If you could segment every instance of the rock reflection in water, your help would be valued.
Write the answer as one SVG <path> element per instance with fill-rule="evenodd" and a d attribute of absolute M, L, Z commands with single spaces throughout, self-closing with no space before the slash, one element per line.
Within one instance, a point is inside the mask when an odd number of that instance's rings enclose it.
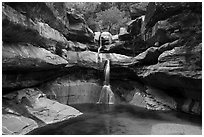
<path fill-rule="evenodd" d="M 137 135 L 144 134 L 155 134 L 158 132 L 152 132 L 154 125 L 159 124 L 176 124 L 186 125 L 191 125 L 193 130 L 191 134 L 201 134 L 201 118 L 185 114 L 173 112 L 162 112 L 146 110 L 142 108 L 137 107 L 128 105 L 119 105 L 97 104 L 79 104 L 73 106 L 85 114 L 75 118 L 46 126 L 35 130 L 28 134 L 52 135 L 81 135 L 112 135 L 110 134 L 119 135 L 124 134 L 129 135 L 133 134 Z M 169 131 L 165 133 L 171 134 L 168 129 L 164 129 Z M 189 129 L 189 126 L 185 127 Z M 180 135 L 181 133 L 175 133 Z M 184 135 L 183 130 L 181 131 Z M 172 134 L 175 134 L 173 131 Z"/>

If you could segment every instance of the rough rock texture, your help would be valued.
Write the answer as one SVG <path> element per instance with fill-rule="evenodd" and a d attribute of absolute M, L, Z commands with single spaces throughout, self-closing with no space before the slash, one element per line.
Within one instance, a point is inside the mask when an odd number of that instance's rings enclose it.
<path fill-rule="evenodd" d="M 104 53 L 100 54 L 102 57 L 102 63 L 97 63 L 96 61 L 97 53 L 89 51 L 78 52 L 74 51 L 66 51 L 63 53 L 61 53 L 62 57 L 67 60 L 67 61 L 64 60 L 58 56 L 51 53 L 41 48 L 38 48 L 30 45 L 26 46 L 20 45 L 11 45 L 3 47 L 3 51 L 4 51 L 3 55 L 4 71 L 3 78 L 3 89 L 11 89 L 27 87 L 36 85 L 55 77 L 62 75 L 62 67 L 68 62 L 66 67 L 72 69 L 72 66 L 77 66 L 85 68 L 90 68 L 100 70 L 100 71 L 104 69 L 104 63 L 106 59 L 110 59 L 111 63 L 111 76 L 115 77 L 119 77 L 121 76 L 127 78 L 137 79 L 132 66 L 140 64 L 147 64 L 153 61 L 153 60 L 157 62 L 157 59 L 160 53 L 158 52 L 157 48 L 151 48 L 135 57 L 131 57 L 123 55 L 111 53 Z M 56 60 L 61 60 L 62 64 L 56 64 L 54 58 L 50 59 L 50 55 L 52 57 L 56 57 Z M 9 69 L 17 71 L 15 73 L 10 73 Z M 44 53 L 49 55 L 39 55 L 40 51 Z M 34 66 L 32 64 L 35 59 L 37 61 Z M 41 70 L 50 70 L 48 71 L 37 71 L 38 69 Z M 14 54 L 9 54 L 12 50 Z M 7 49 L 12 49 L 8 52 L 4 52 L 9 50 Z M 30 73 L 28 73 L 32 70 L 36 70 Z M 21 65 L 27 66 L 23 68 Z M 56 75 L 55 71 L 59 71 Z M 12 56 L 17 57 L 19 58 L 13 58 Z M 16 70 L 19 66 L 19 71 Z M 30 54 L 27 54 L 28 50 Z M 21 67 L 24 70 L 20 70 Z M 124 73 L 118 73 L 122 71 Z M 10 60 L 7 59 L 10 58 Z"/>
<path fill-rule="evenodd" d="M 68 62 L 64 59 L 59 56 L 54 54 L 49 51 L 45 50 L 44 48 L 40 48 L 33 46 L 29 44 L 3 44 L 2 49 L 2 61 L 3 71 L 21 71 L 30 69 L 29 70 L 29 71 L 36 70 L 34 71 L 44 70 L 42 69 L 47 70 L 57 68 L 65 66 Z"/>
<path fill-rule="evenodd" d="M 110 59 L 111 63 L 111 64 L 123 66 L 131 64 L 131 63 L 134 64 L 134 63 L 131 59 L 133 58 L 123 55 L 112 53 L 101 53 L 100 55 L 102 59 L 102 62 L 100 63 L 97 62 L 97 53 L 95 52 L 87 51 L 79 52 L 67 51 L 63 56 L 70 64 L 74 64 L 78 66 L 89 67 L 87 68 L 101 69 L 101 71 L 104 67 L 104 64 L 105 60 Z"/>
<path fill-rule="evenodd" d="M 3 3 L 2 10 L 2 22 L 3 28 L 2 32 L 3 46 L 2 50 L 3 54 L 2 58 L 3 72 L 3 83 L 2 81 L 3 92 L 5 93 L 12 90 L 26 88 L 26 87 L 35 86 L 44 82 L 52 79 L 62 75 L 62 69 L 65 65 L 69 66 L 67 61 L 60 57 L 64 51 L 68 50 L 79 51 L 83 51 L 87 49 L 86 45 L 81 43 L 77 42 L 68 41 L 64 36 L 59 30 L 61 29 L 65 31 L 67 28 L 62 25 L 68 23 L 67 25 L 69 25 L 68 19 L 62 20 L 63 13 L 58 13 L 58 10 L 50 9 L 53 3 Z M 60 18 L 56 18 L 58 14 L 60 14 Z"/>
<path fill-rule="evenodd" d="M 191 41 L 192 41 L 198 44 L 203 40 L 201 40 L 202 16 L 201 10 L 202 8 L 202 4 L 198 2 L 192 3 L 183 3 L 185 2 L 179 3 L 163 3 L 161 2 L 157 3 L 151 2 L 153 3 L 149 3 L 146 15 L 144 24 L 146 29 L 146 32 L 152 29 L 152 36 L 156 37 L 156 39 L 164 42 L 167 40 L 178 38 L 183 39 L 192 45 L 190 46 L 194 45 Z M 156 35 L 157 31 L 159 31 L 162 30 L 167 34 L 163 34 L 157 36 L 159 36 L 158 38 Z M 168 37 L 164 38 L 165 35 Z"/>
<path fill-rule="evenodd" d="M 66 60 L 59 56 L 50 52 L 43 48 L 36 47 L 30 44 L 8 44 L 4 43 L 2 49 L 2 65 L 3 71 L 2 78 L 2 82 L 3 94 L 5 90 L 6 91 L 24 88 L 27 87 L 34 86 L 41 83 L 61 75 L 62 73 L 62 68 L 66 66 L 68 62 Z M 57 75 L 56 71 L 58 71 Z"/>
<path fill-rule="evenodd" d="M 99 79 L 96 79 L 96 74 L 95 74 L 89 70 L 86 72 L 80 72 L 80 69 L 77 74 L 73 73 L 71 73 L 67 75 L 56 79 L 57 80 L 51 81 L 39 87 L 45 94 L 46 92 L 47 97 L 51 99 L 56 100 L 61 103 L 64 104 L 72 104 L 91 103 L 96 103 L 98 100 L 100 95 L 101 87 L 102 89 L 101 83 Z"/>
<path fill-rule="evenodd" d="M 177 14 L 191 10 L 191 11 L 201 13 L 202 5 L 201 3 L 197 2 L 192 3 L 188 2 L 178 2 L 180 3 L 174 2 L 150 2 L 147 7 L 147 10 L 145 20 L 146 24 L 146 28 L 150 27 L 154 27 L 153 26 L 157 21 L 164 20 Z"/>
<path fill-rule="evenodd" d="M 202 25 L 201 3 L 164 3 L 149 3 L 146 13 L 145 20 L 145 25 L 148 35 L 153 37 L 149 37 L 146 42 L 148 42 L 155 46 L 149 51 L 154 51 L 153 49 L 158 52 L 152 52 L 153 57 L 151 61 L 148 61 L 153 64 L 144 64 L 136 67 L 135 71 L 142 80 L 146 84 L 151 86 L 162 90 L 168 96 L 175 100 L 177 109 L 188 113 L 201 114 L 201 100 L 202 88 L 201 84 L 202 80 L 202 48 L 202 38 L 201 40 L 202 32 Z"/>
<path fill-rule="evenodd" d="M 3 96 L 2 113 L 2 130 L 3 134 L 25 134 L 34 129 L 40 127 L 53 123 L 65 120 L 83 114 L 74 108 L 66 105 L 63 105 L 55 101 L 50 100 L 45 97 L 47 96 L 37 89 L 28 88 L 30 89 L 25 89 L 8 94 Z"/>
<path fill-rule="evenodd" d="M 2 36 L 3 44 L 2 49 L 3 73 L 2 78 L 3 100 L 3 125 L 2 129 L 4 134 L 24 134 L 35 128 L 81 114 L 76 110 L 53 101 L 56 100 L 64 104 L 91 103 L 97 102 L 100 94 L 104 79 L 103 69 L 105 60 L 109 59 L 111 61 L 110 78 L 111 88 L 116 97 L 117 103 L 127 103 L 149 109 L 158 110 L 180 110 L 189 113 L 201 115 L 202 75 L 202 16 L 199 3 L 150 3 L 146 12 L 145 23 L 148 35 L 151 36 L 148 41 L 143 41 L 136 38 L 124 41 L 118 41 L 106 47 L 100 55 L 103 61 L 97 60 L 97 50 L 98 46 L 91 43 L 92 39 L 92 33 L 87 26 L 82 16 L 66 9 L 65 3 L 3 3 L 2 10 Z M 52 101 L 48 99 L 37 89 L 26 89 L 9 94 L 7 92 L 35 86 L 42 90 Z M 137 9 L 131 12 L 136 13 Z M 90 44 L 83 44 L 79 42 L 88 43 Z M 162 33 L 158 30 L 164 30 Z"/>
<path fill-rule="evenodd" d="M 35 71 L 31 72 L 28 70 L 20 72 L 18 71 L 13 72 L 11 71 L 3 72 L 2 77 L 2 90 L 3 94 L 11 91 L 20 89 L 30 87 L 37 86 L 37 85 L 42 83 L 53 79 L 62 75 L 63 75 L 64 71 L 61 69 L 51 69 L 53 70 L 39 71 Z"/>
<path fill-rule="evenodd" d="M 180 100 L 185 100 L 185 98 L 189 98 L 194 100 L 198 102 L 201 101 L 202 95 L 201 97 L 202 85 L 202 66 L 201 61 L 202 63 L 201 50 L 202 44 L 198 44 L 200 45 L 194 47 L 190 49 L 185 46 L 180 47 L 176 47 L 173 49 L 169 51 L 167 51 L 160 55 L 159 60 L 159 62 L 155 65 L 147 66 L 140 68 L 137 72 L 138 76 L 145 80 L 148 84 L 149 85 L 162 89 L 166 92 L 172 96 L 175 96 L 179 101 L 179 98 L 181 98 Z M 184 102 L 180 101 L 178 108 L 182 106 Z M 199 107 L 196 109 L 200 109 Z"/>
<path fill-rule="evenodd" d="M 63 67 L 65 62 L 66 62 L 58 56 L 54 55 L 46 50 L 41 50 L 50 55 L 45 57 L 44 55 L 34 54 L 38 51 L 42 49 L 31 46 L 25 46 L 24 49 L 23 46 L 17 47 L 19 46 L 7 46 L 12 48 L 16 55 L 20 55 L 24 58 L 15 58 L 14 62 L 19 59 L 18 63 L 26 66 L 23 71 L 19 69 L 17 73 L 17 69 L 18 65 L 12 63 L 8 61 L 4 63 L 4 56 L 3 56 L 4 70 L 8 70 L 12 68 L 16 71 L 15 73 L 12 73 L 4 71 L 3 78 L 3 89 L 11 89 L 27 87 L 36 85 L 56 77 L 63 75 L 63 68 L 59 68 L 60 66 Z M 175 47 L 180 45 L 178 40 L 171 43 L 164 44 L 164 45 L 158 48 L 156 47 L 152 47 L 148 49 L 144 52 L 135 57 L 131 57 L 113 53 L 101 53 L 100 56 L 102 56 L 102 63 L 96 63 L 97 54 L 96 52 L 86 51 L 81 52 L 71 51 L 66 51 L 62 53 L 62 57 L 68 61 L 68 64 L 66 65 L 67 69 L 66 71 L 74 70 L 73 66 L 77 66 L 82 68 L 86 68 L 95 69 L 100 71 L 104 69 L 104 63 L 106 59 L 110 59 L 111 63 L 111 77 L 118 79 L 126 78 L 135 80 L 139 80 L 134 70 L 136 66 L 143 65 L 148 65 L 153 64 L 158 62 L 158 58 L 160 54 L 164 51 L 169 50 Z M 51 55 L 58 58 L 64 62 L 63 64 L 56 65 L 55 60 L 49 59 Z M 35 64 L 40 66 L 32 66 L 33 60 L 38 58 Z M 7 54 L 7 52 L 4 52 L 3 55 L 9 55 L 8 57 L 11 58 L 10 54 Z M 50 70 L 48 71 L 35 71 L 39 68 L 42 70 Z M 32 48 L 32 52 L 30 52 L 29 56 L 26 52 L 31 50 Z M 36 70 L 33 72 L 29 73 L 32 68 Z M 32 57 L 32 63 L 27 57 Z M 40 61 L 46 61 L 45 64 L 38 62 Z M 47 63 L 51 61 L 53 65 Z M 55 71 L 59 71 L 56 75 Z M 29 64 L 25 65 L 26 63 L 30 63 L 30 67 Z M 27 51 L 25 52 L 19 52 L 21 51 Z M 18 67 L 24 68 L 20 66 Z M 4 47 L 3 50 L 4 51 Z"/>
<path fill-rule="evenodd" d="M 146 90 L 145 93 L 146 91 L 145 101 L 147 104 L 147 109 L 156 110 L 176 110 L 177 108 L 177 104 L 175 100 L 171 97 L 167 95 L 164 91 L 148 86 L 147 86 Z"/>
<path fill-rule="evenodd" d="M 72 12 L 68 12 L 67 15 L 67 16 L 69 20 L 69 28 L 70 30 L 68 35 L 68 39 L 75 41 L 79 41 L 84 43 L 85 42 L 93 42 L 94 40 L 94 36 L 93 31 L 89 29 L 85 22 L 85 21 L 82 16 Z"/>
<path fill-rule="evenodd" d="M 60 45 L 65 48 L 68 43 L 67 44 L 67 39 L 60 33 L 56 30 L 52 28 L 47 24 L 42 22 L 35 22 L 29 18 L 18 12 L 5 4 L 4 4 L 2 8 L 2 23 L 3 27 L 2 31 L 3 33 L 2 38 L 4 42 L 11 43 L 25 42 L 30 43 L 34 45 L 43 47 L 49 50 L 54 52 L 56 48 L 56 45 Z"/>
<path fill-rule="evenodd" d="M 23 2 L 19 2 L 17 3 L 14 2 L 10 3 L 5 3 L 8 5 L 30 18 L 35 22 L 38 21 L 43 22 L 47 24 L 61 33 L 69 40 L 84 42 L 92 42 L 93 40 L 93 32 L 90 31 L 84 20 L 80 15 L 67 11 L 66 6 L 63 2 L 46 2 L 48 3 L 40 2 L 35 2 L 29 3 Z"/>
<path fill-rule="evenodd" d="M 111 61 L 111 65 L 113 68 L 120 67 L 129 67 L 130 70 L 132 65 L 145 65 L 154 64 L 158 62 L 158 58 L 161 53 L 167 50 L 170 50 L 177 46 L 181 46 L 179 45 L 183 42 L 178 40 L 177 40 L 173 42 L 165 44 L 158 48 L 159 47 L 151 47 L 149 48 L 145 51 L 134 57 L 127 56 L 119 54 L 113 53 L 101 53 L 98 55 L 102 58 L 102 62 L 98 63 L 97 60 L 97 54 L 96 52 L 88 51 L 79 52 L 69 51 L 65 51 L 62 55 L 62 57 L 66 59 L 70 64 L 74 64 L 78 66 L 89 67 L 89 68 L 100 69 L 98 70 L 103 69 L 105 60 L 109 59 Z"/>

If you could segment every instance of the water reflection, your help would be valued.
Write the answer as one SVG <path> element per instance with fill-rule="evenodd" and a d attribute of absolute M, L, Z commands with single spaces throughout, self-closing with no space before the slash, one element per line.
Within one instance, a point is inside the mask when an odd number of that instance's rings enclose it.
<path fill-rule="evenodd" d="M 117 135 L 124 134 L 129 135 L 134 134 L 138 135 L 143 134 L 151 134 L 151 130 L 153 125 L 160 123 L 177 123 L 195 125 L 201 127 L 201 118 L 185 114 L 173 112 L 167 112 L 151 111 L 141 108 L 129 105 L 119 105 L 97 104 L 83 104 L 79 105 L 74 105 L 74 107 L 84 113 L 82 116 L 54 124 L 49 125 L 35 130 L 29 133 L 29 134 L 52 135 L 91 135 L 105 135 L 112 134 Z"/>

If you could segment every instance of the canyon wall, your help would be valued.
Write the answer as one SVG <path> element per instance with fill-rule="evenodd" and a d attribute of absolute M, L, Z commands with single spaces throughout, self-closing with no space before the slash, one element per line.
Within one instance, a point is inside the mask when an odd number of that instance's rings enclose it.
<path fill-rule="evenodd" d="M 104 80 L 103 68 L 104 70 L 104 64 L 107 59 L 111 61 L 110 85 L 116 97 L 117 103 L 126 103 L 154 110 L 173 110 L 180 111 L 192 114 L 201 115 L 202 99 L 202 22 L 202 3 L 145 3 L 145 5 L 138 9 L 137 4 L 133 6 L 131 11 L 132 21 L 129 26 L 129 30 L 140 30 L 145 39 L 137 34 L 128 32 L 129 39 L 120 40 L 107 46 L 101 53 L 102 60 L 101 64 L 97 62 L 97 44 L 93 43 L 93 34 L 88 27 L 82 16 L 68 10 L 63 3 L 20 3 L 2 3 L 2 85 L 3 101 L 2 105 L 3 115 L 3 124 L 2 128 L 3 134 L 25 134 L 35 128 L 43 126 L 47 124 L 64 120 L 81 114 L 82 113 L 68 105 L 72 104 L 85 103 L 97 103 Z M 145 14 L 142 31 L 136 22 L 135 24 L 136 19 Z M 16 124 L 9 124 L 11 119 Z"/>

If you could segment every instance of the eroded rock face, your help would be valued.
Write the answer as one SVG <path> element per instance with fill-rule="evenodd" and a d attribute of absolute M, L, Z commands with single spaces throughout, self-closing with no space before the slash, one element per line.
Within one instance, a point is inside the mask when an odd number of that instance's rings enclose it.
<path fill-rule="evenodd" d="M 146 28 L 150 27 L 154 27 L 153 26 L 157 21 L 164 20 L 175 15 L 185 11 L 192 10 L 194 12 L 201 12 L 202 4 L 198 2 L 191 3 L 187 2 L 182 2 L 178 3 L 174 2 L 167 2 L 169 3 L 163 2 L 150 2 L 147 7 L 147 10 L 145 20 L 146 24 Z"/>
<path fill-rule="evenodd" d="M 75 41 L 79 41 L 84 43 L 85 42 L 94 42 L 94 35 L 92 30 L 88 28 L 88 27 L 85 22 L 84 17 L 83 19 L 82 15 L 77 14 L 73 12 L 67 12 L 67 17 L 69 21 L 69 31 L 67 39 L 69 39 Z"/>
<path fill-rule="evenodd" d="M 7 91 L 24 88 L 36 85 L 56 77 L 60 76 L 62 73 L 62 69 L 68 62 L 64 59 L 57 55 L 50 52 L 43 48 L 36 47 L 30 44 L 8 44 L 4 43 L 2 49 L 2 66 L 3 70 L 2 79 L 2 83 L 3 93 Z M 56 71 L 58 72 L 56 75 Z"/>
<path fill-rule="evenodd" d="M 94 80 L 84 81 L 79 79 L 77 80 L 71 80 L 68 78 L 59 78 L 55 81 L 51 82 L 49 82 L 41 88 L 46 94 L 50 99 L 54 99 L 63 104 L 74 104 L 91 103 L 95 103 L 98 101 L 100 94 L 100 93 L 102 86 Z"/>
<path fill-rule="evenodd" d="M 29 68 L 29 71 L 35 70 L 36 71 L 43 70 L 47 70 L 61 67 L 66 65 L 68 62 L 64 59 L 59 56 L 54 54 L 49 51 L 48 51 L 43 48 L 36 47 L 30 44 L 3 44 L 2 51 L 2 61 L 3 71 L 17 71 L 28 70 Z"/>
<path fill-rule="evenodd" d="M 8 92 L 24 88 L 32 87 L 33 86 L 37 86 L 37 85 L 50 80 L 55 79 L 55 78 L 63 75 L 63 70 L 61 69 L 52 69 L 54 70 L 39 71 L 35 71 L 31 72 L 28 70 L 20 71 L 22 72 L 17 71 L 11 72 L 13 71 L 3 72 L 2 77 L 2 90 L 3 94 L 6 94 Z"/>
<path fill-rule="evenodd" d="M 172 37 L 177 39 L 168 39 L 160 42 L 161 34 L 148 46 L 140 40 L 130 41 L 118 41 L 111 45 L 108 45 L 101 53 L 102 62 L 97 61 L 97 50 L 97 45 L 89 45 L 76 42 L 79 41 L 85 43 L 92 41 L 92 32 L 88 28 L 82 16 L 70 11 L 65 11 L 63 3 L 4 3 L 2 14 L 3 34 L 3 73 L 2 77 L 3 99 L 3 125 L 2 129 L 4 134 L 25 134 L 33 129 L 49 123 L 60 121 L 70 117 L 79 115 L 79 112 L 61 104 L 94 103 L 98 101 L 103 83 L 104 77 L 103 75 L 104 63 L 108 58 L 111 62 L 111 69 L 110 78 L 111 88 L 116 97 L 117 103 L 127 103 L 149 109 L 158 110 L 181 110 L 188 113 L 201 114 L 202 68 L 202 60 L 201 55 L 202 49 L 201 28 L 202 24 L 199 11 L 195 10 L 191 7 L 187 8 L 184 5 L 185 13 L 178 7 L 184 4 L 161 6 L 162 12 L 167 6 L 167 11 L 157 14 L 154 8 L 149 11 L 155 11 L 147 14 L 146 27 L 152 27 L 165 16 L 165 21 L 157 26 L 167 31 L 167 38 Z M 17 93 L 6 94 L 10 91 L 30 87 L 37 86 L 47 95 L 48 99 L 40 92 L 39 95 L 36 89 L 25 89 Z M 153 45 L 158 41 L 164 45 Z M 52 100 L 57 100 L 60 104 Z M 170 13 L 166 13 L 169 9 Z M 193 21 L 189 20 L 193 17 Z M 140 81 L 139 85 L 136 81 Z M 14 124 L 10 124 L 12 120 Z"/>
<path fill-rule="evenodd" d="M 8 94 L 3 96 L 2 113 L 2 130 L 3 134 L 14 134 L 12 135 L 19 134 L 25 134 L 36 128 L 44 126 L 53 123 L 65 120 L 83 114 L 74 108 L 66 105 L 63 105 L 55 101 L 47 99 L 45 94 L 43 94 L 39 89 L 35 89 L 29 88 L 25 89 Z"/>
<path fill-rule="evenodd" d="M 81 16 L 72 12 L 67 11 L 65 3 L 61 2 L 46 2 L 48 3 L 40 2 L 28 2 L 30 3 L 23 2 L 19 2 L 17 3 L 13 2 L 11 3 L 5 3 L 5 4 L 10 6 L 19 12 L 30 18 L 35 22 L 39 22 L 39 21 L 47 24 L 54 29 L 58 31 L 65 36 L 68 40 L 79 41 L 84 43 L 93 41 L 93 32 L 91 32 L 84 20 Z"/>
<path fill-rule="evenodd" d="M 202 34 L 201 15 L 201 3 L 164 3 L 149 3 L 147 9 L 145 17 L 145 23 L 144 23 L 147 33 L 147 38 L 146 42 L 155 47 L 151 47 L 151 54 L 153 58 L 149 58 L 151 64 L 146 63 L 139 66 L 135 68 L 135 71 L 142 80 L 143 78 L 143 82 L 150 86 L 155 87 L 161 90 L 170 97 L 174 99 L 176 103 L 176 109 L 183 111 L 188 113 L 201 114 L 201 103 L 200 105 L 202 89 L 201 83 L 202 79 L 201 73 L 202 71 L 202 67 L 201 60 L 202 62 L 201 53 L 202 40 L 201 38 Z M 141 55 L 146 56 L 142 52 Z M 158 52 L 153 52 L 154 50 Z"/>
<path fill-rule="evenodd" d="M 53 80 L 41 85 L 39 88 L 46 94 L 48 98 L 55 100 L 63 104 L 72 104 L 91 103 L 95 103 L 98 101 L 103 82 L 99 79 L 103 79 L 102 78 L 101 74 L 97 71 L 93 69 L 77 68 L 71 68 L 73 69 L 68 69 L 64 76 L 59 77 Z"/>
<path fill-rule="evenodd" d="M 193 3 L 184 2 L 180 3 L 165 3 L 161 2 L 155 3 L 153 2 L 148 4 L 147 12 L 145 18 L 145 23 L 144 23 L 146 30 L 147 33 L 150 33 L 151 36 L 148 38 L 147 42 L 154 44 L 155 42 L 159 42 L 160 46 L 166 42 L 169 42 L 178 39 L 182 39 L 184 40 L 191 45 L 196 45 L 193 43 L 199 44 L 202 40 L 201 41 L 202 18 L 201 7 L 202 7 L 201 3 L 197 2 Z"/>
<path fill-rule="evenodd" d="M 181 47 L 176 47 L 173 49 L 169 51 L 167 51 L 160 55 L 159 60 L 159 62 L 155 65 L 147 66 L 140 68 L 137 72 L 139 77 L 140 77 L 145 80 L 148 84 L 149 85 L 162 89 L 168 94 L 184 101 L 178 102 L 180 101 L 176 101 L 181 105 L 179 109 L 181 109 L 182 104 L 184 104 L 185 100 L 189 98 L 194 100 L 198 102 L 201 101 L 202 85 L 201 86 L 202 80 L 202 65 L 201 50 L 202 44 L 192 47 L 183 46 Z"/>
<path fill-rule="evenodd" d="M 3 31 L 2 29 L 3 34 L 2 38 L 4 42 L 11 43 L 16 43 L 20 42 L 31 43 L 31 44 L 43 47 L 49 50 L 54 52 L 57 44 L 62 46 L 66 48 L 67 41 L 65 37 L 60 33 L 56 30 L 52 28 L 47 24 L 42 22 L 34 22 L 34 21 L 15 10 L 5 4 L 3 6 L 2 15 L 2 19 Z"/>

